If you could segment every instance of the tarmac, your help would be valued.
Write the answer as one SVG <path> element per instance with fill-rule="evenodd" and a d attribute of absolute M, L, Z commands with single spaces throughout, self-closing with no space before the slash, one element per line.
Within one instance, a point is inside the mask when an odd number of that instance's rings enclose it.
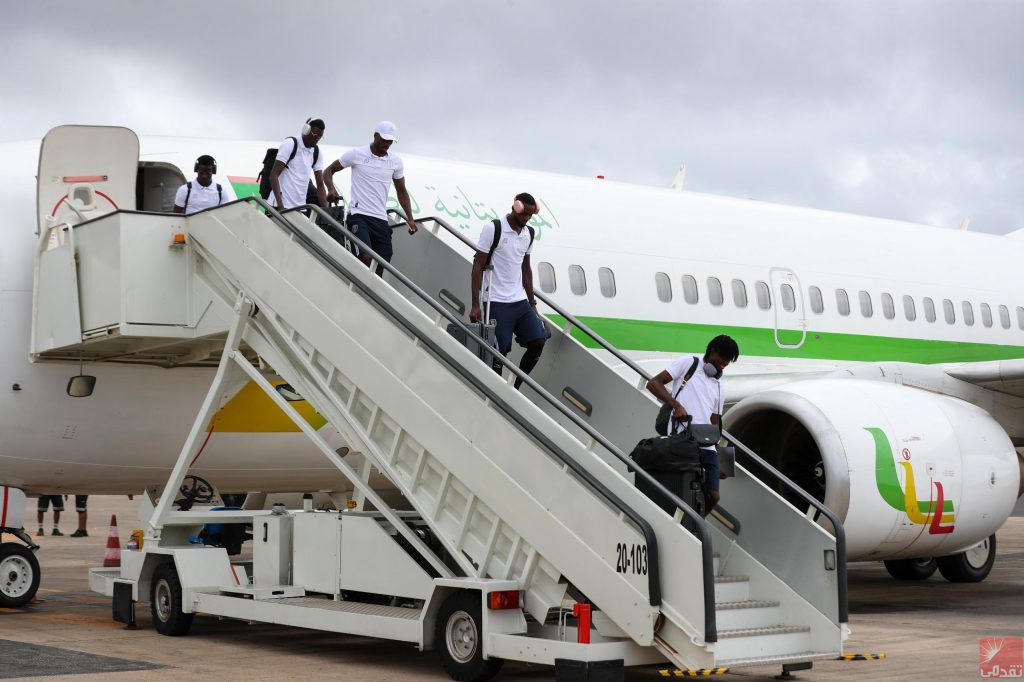
<path fill-rule="evenodd" d="M 336 678 L 355 681 L 448 680 L 434 652 L 419 652 L 409 644 L 198 616 L 188 637 L 160 637 L 151 626 L 148 602 L 137 603 L 138 629 L 130 630 L 112 620 L 110 599 L 89 592 L 87 570 L 102 563 L 111 513 L 117 515 L 122 548 L 135 524 L 136 504 L 123 497 L 90 497 L 88 538 L 70 538 L 77 524 L 72 507 L 62 517 L 63 537 L 39 537 L 43 576 L 37 602 L 22 610 L 0 609 L 0 679 L 99 681 L 142 680 L 276 680 Z M 879 562 L 849 565 L 850 638 L 844 647 L 848 654 L 871 654 L 868 660 L 814 662 L 813 669 L 792 673 L 792 680 L 979 680 L 979 639 L 1024 636 L 1024 503 L 1019 503 L 1016 512 L 997 534 L 997 559 L 991 575 L 980 584 L 951 584 L 937 575 L 920 583 L 895 582 Z M 496 680 L 550 680 L 555 676 L 552 668 L 507 662 Z M 782 670 L 776 665 L 731 670 L 717 679 L 755 682 L 774 679 Z M 627 681 L 675 678 L 668 666 L 627 669 Z M 47 534 L 52 524 L 50 512 L 46 517 Z"/>

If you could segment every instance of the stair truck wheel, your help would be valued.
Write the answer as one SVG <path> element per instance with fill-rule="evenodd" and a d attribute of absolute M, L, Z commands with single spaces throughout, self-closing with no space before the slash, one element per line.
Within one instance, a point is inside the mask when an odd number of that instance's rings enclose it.
<path fill-rule="evenodd" d="M 491 679 L 500 669 L 505 660 L 496 658 L 484 659 L 482 654 L 481 599 L 478 593 L 467 591 L 452 593 L 441 605 L 435 626 L 435 642 L 443 667 L 452 679 L 458 682 L 481 682 Z"/>
<path fill-rule="evenodd" d="M 937 569 L 938 565 L 934 558 L 929 557 L 925 558 L 900 560 L 889 560 L 884 562 L 885 567 L 890 576 L 897 580 L 910 581 L 925 580 L 932 576 Z"/>
<path fill-rule="evenodd" d="M 994 533 L 991 536 L 977 545 L 961 553 L 937 558 L 938 569 L 944 578 L 951 582 L 980 582 L 988 576 L 994 564 L 996 551 L 996 537 Z"/>
<path fill-rule="evenodd" d="M 164 562 L 154 570 L 151 585 L 151 614 L 155 628 L 161 634 L 171 636 L 181 636 L 188 633 L 194 617 L 194 613 L 183 613 L 182 608 L 182 588 L 173 562 Z"/>
<path fill-rule="evenodd" d="M 39 564 L 34 552 L 27 547 L 18 543 L 9 542 L 0 544 L 0 607 L 9 608 L 17 608 L 23 606 L 32 600 L 38 590 L 41 573 Z"/>

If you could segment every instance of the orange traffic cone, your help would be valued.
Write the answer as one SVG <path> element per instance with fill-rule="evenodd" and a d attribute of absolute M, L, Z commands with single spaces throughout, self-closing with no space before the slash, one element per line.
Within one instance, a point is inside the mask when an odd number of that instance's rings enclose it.
<path fill-rule="evenodd" d="M 117 526 L 116 515 L 112 515 L 108 534 L 108 538 L 103 563 L 103 567 L 121 567 L 121 553 Z"/>

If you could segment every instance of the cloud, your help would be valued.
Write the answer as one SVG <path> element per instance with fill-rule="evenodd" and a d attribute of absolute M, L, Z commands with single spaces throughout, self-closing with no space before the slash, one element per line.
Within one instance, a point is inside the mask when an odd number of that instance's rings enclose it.
<path fill-rule="evenodd" d="M 971 216 L 971 230 L 1001 232 L 1024 228 L 1024 135 L 1017 120 L 1024 107 L 1024 48 L 1016 33 L 1024 21 L 1024 4 L 973 0 L 823 2 L 816 0 L 608 3 L 530 0 L 467 3 L 455 0 L 256 3 L 245 1 L 158 3 L 105 0 L 77 3 L 38 0 L 6 6 L 0 44 L 6 68 L 0 76 L 4 100 L 2 134 L 7 139 L 38 137 L 53 125 L 70 122 L 115 123 L 150 134 L 280 139 L 312 114 L 326 118 L 330 143 L 363 143 L 375 122 L 385 117 L 399 123 L 405 152 L 668 186 L 680 164 L 686 164 L 688 189 L 958 227 L 963 216 Z"/>

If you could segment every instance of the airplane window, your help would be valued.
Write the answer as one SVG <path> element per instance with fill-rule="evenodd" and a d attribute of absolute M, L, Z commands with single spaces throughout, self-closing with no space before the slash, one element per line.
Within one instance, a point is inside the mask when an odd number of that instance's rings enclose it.
<path fill-rule="evenodd" d="M 1024 307 L 1017 306 L 1016 310 L 1018 322 L 1018 325 L 1021 330 L 1024 330 Z"/>
<path fill-rule="evenodd" d="M 796 310 L 795 294 L 791 285 L 783 283 L 780 288 L 780 293 L 782 305 L 785 311 L 792 312 Z"/>
<path fill-rule="evenodd" d="M 843 289 L 836 289 L 836 299 L 838 312 L 843 316 L 848 316 L 850 313 L 850 305 L 847 292 Z"/>
<path fill-rule="evenodd" d="M 916 309 L 913 297 L 908 295 L 903 295 L 903 304 L 906 320 L 911 322 L 916 320 Z"/>
<path fill-rule="evenodd" d="M 733 279 L 731 283 L 734 303 L 738 308 L 745 308 L 748 302 L 746 288 L 744 282 L 738 279 Z"/>
<path fill-rule="evenodd" d="M 963 320 L 967 326 L 974 326 L 974 316 L 973 309 L 971 303 L 967 301 L 962 301 Z"/>
<path fill-rule="evenodd" d="M 690 275 L 683 275 L 682 280 L 684 299 L 688 304 L 696 304 L 698 301 L 698 293 L 696 281 L 694 277 Z"/>
<path fill-rule="evenodd" d="M 1002 328 L 1006 329 L 1010 329 L 1011 324 L 1010 320 L 1010 316 L 1008 308 L 1004 305 L 999 305 L 999 311 L 1000 321 Z"/>
<path fill-rule="evenodd" d="M 816 286 L 810 286 L 808 291 L 812 313 L 819 314 L 823 313 L 824 306 L 823 305 L 823 298 L 821 290 Z"/>
<path fill-rule="evenodd" d="M 873 317 L 873 307 L 871 297 L 869 293 L 863 290 L 858 293 L 860 308 L 863 317 L 868 318 Z"/>
<path fill-rule="evenodd" d="M 612 270 L 606 267 L 602 267 L 598 269 L 599 284 L 602 295 L 608 298 L 614 297 L 616 294 L 615 278 Z"/>
<path fill-rule="evenodd" d="M 660 301 L 665 302 L 670 302 L 672 299 L 672 292 L 671 281 L 668 275 L 662 272 L 656 272 L 655 277 L 657 294 Z"/>
<path fill-rule="evenodd" d="M 715 277 L 708 277 L 707 281 L 709 300 L 712 305 L 719 306 L 723 305 L 724 299 L 723 292 L 721 283 L 719 279 Z"/>
<path fill-rule="evenodd" d="M 546 262 L 538 262 L 539 285 L 541 290 L 546 293 L 554 293 L 556 290 L 556 281 L 554 268 L 550 263 Z"/>
<path fill-rule="evenodd" d="M 891 320 L 895 318 L 895 311 L 893 297 L 888 293 L 883 292 L 881 296 L 884 317 Z"/>
<path fill-rule="evenodd" d="M 981 303 L 980 306 L 982 318 L 982 322 L 985 327 L 989 328 L 993 326 L 993 319 L 991 310 L 990 306 L 986 303 Z"/>
<path fill-rule="evenodd" d="M 586 279 L 584 269 L 578 265 L 569 265 L 569 272 L 570 288 L 573 294 L 578 295 L 584 295 L 587 289 L 586 284 Z"/>
<path fill-rule="evenodd" d="M 943 299 L 943 306 L 945 321 L 949 324 L 955 324 L 955 312 L 954 307 L 952 303 L 949 299 Z"/>
<path fill-rule="evenodd" d="M 771 307 L 771 299 L 769 287 L 764 281 L 757 281 L 755 284 L 756 297 L 758 307 L 763 310 L 769 310 Z"/>
<path fill-rule="evenodd" d="M 934 323 L 936 320 L 936 312 L 933 300 L 929 297 L 923 297 L 923 303 L 925 311 L 925 318 L 930 323 Z"/>

